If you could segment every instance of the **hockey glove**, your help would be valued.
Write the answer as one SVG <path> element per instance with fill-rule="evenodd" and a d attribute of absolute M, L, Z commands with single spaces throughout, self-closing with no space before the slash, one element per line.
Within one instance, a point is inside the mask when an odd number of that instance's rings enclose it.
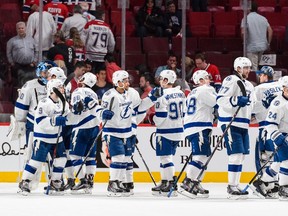
<path fill-rule="evenodd" d="M 51 118 L 51 125 L 54 126 L 64 126 L 66 125 L 66 121 L 67 121 L 66 117 L 61 116 L 58 116 Z"/>
<path fill-rule="evenodd" d="M 248 103 L 249 101 L 249 97 L 243 96 L 238 96 L 237 99 L 237 106 L 241 107 L 245 107 Z"/>
<path fill-rule="evenodd" d="M 84 100 L 85 108 L 91 109 L 95 107 L 97 104 L 96 100 L 92 99 L 94 98 L 89 97 L 85 97 Z"/>
<path fill-rule="evenodd" d="M 104 120 L 108 120 L 112 119 L 113 115 L 114 117 L 114 112 L 109 110 L 104 110 L 102 114 L 102 119 Z"/>
<path fill-rule="evenodd" d="M 285 136 L 282 134 L 278 136 L 273 140 L 275 144 L 279 147 L 284 146 L 282 145 L 288 146 L 288 141 L 287 141 Z"/>
<path fill-rule="evenodd" d="M 152 89 L 148 95 L 148 96 L 151 100 L 152 101 L 154 102 L 155 101 L 160 97 L 163 95 L 163 88 L 159 87 L 156 87 Z"/>
<path fill-rule="evenodd" d="M 270 95 L 264 100 L 263 98 L 262 102 L 263 106 L 267 109 L 268 109 L 271 103 L 276 96 L 277 95 Z"/>
<path fill-rule="evenodd" d="M 80 115 L 84 108 L 83 102 L 81 101 L 79 101 L 73 105 L 73 113 L 77 115 Z"/>

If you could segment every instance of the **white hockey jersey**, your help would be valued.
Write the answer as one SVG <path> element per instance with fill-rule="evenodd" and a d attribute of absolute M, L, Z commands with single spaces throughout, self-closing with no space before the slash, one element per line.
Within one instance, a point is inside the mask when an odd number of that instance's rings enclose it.
<path fill-rule="evenodd" d="M 80 115 L 76 114 L 69 115 L 69 121 L 69 122 L 73 122 L 73 130 L 80 129 L 85 129 L 92 128 L 96 126 L 99 126 L 101 121 L 101 114 L 102 108 L 99 104 L 98 98 L 96 93 L 94 91 L 87 87 L 80 87 L 82 88 L 78 88 L 72 93 L 71 102 L 72 107 L 81 100 L 82 100 L 83 102 L 85 97 L 89 97 L 93 99 L 96 104 L 96 106 L 90 110 L 87 108 L 82 111 Z M 70 118 L 73 117 L 72 121 Z"/>
<path fill-rule="evenodd" d="M 280 133 L 284 133 L 287 134 L 288 132 L 288 111 L 287 113 L 288 107 L 288 99 L 283 97 L 282 95 L 278 95 L 272 102 L 269 108 L 266 120 L 266 124 L 265 128 L 267 131 L 268 138 L 270 138 L 275 139 Z"/>
<path fill-rule="evenodd" d="M 170 140 L 175 141 L 180 141 L 184 139 L 183 117 L 183 113 L 186 100 L 185 95 L 179 88 L 175 87 L 176 88 L 170 88 L 164 89 L 164 95 L 157 99 L 155 106 L 155 115 L 153 119 L 157 128 L 156 133 L 157 136 L 162 136 Z"/>
<path fill-rule="evenodd" d="M 214 107 L 216 104 L 216 97 L 217 95 L 215 90 L 212 86 L 208 85 L 202 85 L 192 90 L 187 97 L 186 101 L 186 105 L 184 121 L 184 128 L 185 136 L 188 136 L 209 128 L 212 129 L 213 125 L 213 117 L 214 119 L 213 113 Z"/>
<path fill-rule="evenodd" d="M 40 83 L 36 78 L 25 83 L 21 89 L 19 93 L 19 95 L 16 101 L 15 108 L 15 117 L 17 121 L 22 122 L 26 122 L 27 120 L 33 124 L 34 122 L 34 114 L 37 107 L 38 102 L 43 99 L 47 97 L 47 91 L 45 85 Z"/>
<path fill-rule="evenodd" d="M 114 52 L 115 42 L 114 36 L 108 24 L 101 20 L 96 20 L 89 21 L 84 27 L 82 38 L 86 45 L 86 58 L 92 61 L 103 62 L 104 62 L 104 57 L 107 53 L 108 52 Z"/>
<path fill-rule="evenodd" d="M 65 107 L 64 114 L 62 115 L 63 105 L 60 98 L 58 102 L 55 102 L 49 97 L 46 98 L 42 99 L 39 103 L 35 112 L 34 131 L 34 141 L 37 140 L 43 141 L 43 142 L 51 144 L 56 144 L 57 138 L 58 136 L 59 126 L 52 126 L 51 124 L 51 120 L 53 117 L 60 116 L 60 115 L 64 116 L 65 116 L 70 112 L 69 108 L 69 104 L 65 101 Z M 59 138 L 59 143 L 63 140 L 61 135 Z M 61 126 L 60 131 L 61 133 L 62 128 Z"/>
<path fill-rule="evenodd" d="M 242 96 L 241 90 L 237 83 L 240 78 L 236 75 L 230 75 L 223 80 L 222 86 L 219 91 L 217 97 L 217 103 L 219 107 L 218 110 L 219 115 L 218 122 L 218 126 L 220 127 L 224 124 L 228 125 L 232 118 L 238 108 L 237 103 L 237 96 Z M 247 106 L 241 108 L 237 115 L 231 125 L 238 127 L 243 128 L 248 128 L 250 122 L 252 111 L 255 101 L 255 96 L 254 87 L 248 80 L 242 80 L 245 87 L 247 96 L 248 96 L 250 101 Z"/>
<path fill-rule="evenodd" d="M 255 92 L 256 100 L 254 108 L 252 113 L 256 115 L 255 116 L 259 124 L 259 128 L 263 128 L 264 127 L 266 123 L 265 120 L 267 116 L 268 110 L 263 104 L 263 103 L 267 103 L 267 99 L 270 97 L 281 95 L 282 91 L 281 92 L 281 87 L 278 82 L 265 82 L 267 83 L 262 83 L 255 87 Z"/>

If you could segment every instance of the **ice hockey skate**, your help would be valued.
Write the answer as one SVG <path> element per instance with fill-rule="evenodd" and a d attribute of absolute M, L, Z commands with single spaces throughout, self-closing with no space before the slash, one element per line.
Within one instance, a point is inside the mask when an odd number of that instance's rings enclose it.
<path fill-rule="evenodd" d="M 173 190 L 170 196 L 172 197 L 176 197 L 178 196 L 177 191 L 178 190 L 177 183 L 174 188 L 173 188 L 175 181 L 175 180 L 171 180 L 173 181 L 169 181 L 166 187 L 161 188 L 160 193 L 163 196 L 168 196 L 169 192 L 172 190 Z M 174 177 L 172 178 L 174 179 Z"/>
<path fill-rule="evenodd" d="M 156 186 L 151 189 L 152 191 L 152 195 L 157 196 L 161 196 L 161 189 L 167 186 L 168 185 L 168 181 L 166 180 L 161 180 L 161 183 L 160 184 Z"/>
<path fill-rule="evenodd" d="M 17 192 L 18 193 L 24 196 L 27 196 L 30 192 L 30 188 L 29 183 L 32 181 L 28 180 L 22 180 L 19 184 L 19 188 Z"/>
<path fill-rule="evenodd" d="M 64 190 L 62 186 L 62 181 L 60 180 L 52 180 L 50 184 L 50 189 L 48 193 L 48 195 L 59 196 L 64 195 Z M 47 191 L 43 192 L 46 193 L 46 192 Z"/>
<path fill-rule="evenodd" d="M 90 194 L 92 193 L 91 186 L 89 186 L 88 181 L 86 178 L 82 178 L 78 184 L 71 188 L 71 194 Z"/>
<path fill-rule="evenodd" d="M 64 186 L 64 188 L 63 186 L 64 191 L 68 190 L 74 187 L 75 185 L 75 179 L 71 178 L 69 178 L 68 177 L 67 182 Z"/>
<path fill-rule="evenodd" d="M 288 185 L 283 185 L 285 186 L 280 186 L 279 189 L 279 200 L 284 201 L 288 201 Z"/>
<path fill-rule="evenodd" d="M 107 190 L 108 191 L 107 196 L 112 197 L 121 197 L 124 191 L 121 187 L 120 189 L 119 186 L 118 180 L 114 180 L 116 181 L 109 181 L 108 187 Z"/>
<path fill-rule="evenodd" d="M 193 189 L 193 184 L 190 178 L 185 178 L 183 182 L 178 191 L 181 194 L 189 198 L 194 199 L 197 197 L 197 192 L 195 186 Z"/>

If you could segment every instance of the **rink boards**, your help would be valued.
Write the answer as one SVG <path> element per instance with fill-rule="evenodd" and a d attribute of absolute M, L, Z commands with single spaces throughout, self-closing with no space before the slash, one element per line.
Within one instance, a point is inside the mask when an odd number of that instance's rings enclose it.
<path fill-rule="evenodd" d="M 25 153 L 24 144 L 25 144 L 24 137 L 20 140 L 10 142 L 6 137 L 8 129 L 8 124 L 1 124 L 0 129 L 0 182 L 15 182 L 19 174 L 19 170 L 23 170 Z M 137 131 L 137 135 L 139 142 L 138 146 L 142 155 L 154 177 L 157 182 L 160 178 L 159 167 L 159 160 L 156 156 L 155 151 L 155 133 L 156 127 L 149 125 L 140 125 Z M 205 182 L 227 182 L 227 164 L 228 158 L 226 154 L 226 147 L 223 141 L 222 141 L 218 148 L 209 165 L 205 176 L 203 180 Z M 241 178 L 241 182 L 248 182 L 255 173 L 254 156 L 254 151 L 256 139 L 258 132 L 258 128 L 253 125 L 249 126 L 250 144 L 250 154 L 245 159 L 243 167 L 243 172 Z M 97 144 L 97 171 L 95 179 L 95 182 L 107 182 L 109 178 L 109 172 L 108 165 L 105 154 L 105 148 L 100 141 Z M 180 172 L 191 151 L 189 143 L 185 140 L 179 144 L 176 154 L 174 157 L 174 163 L 177 175 Z M 134 159 L 134 178 L 135 182 L 151 182 L 151 179 L 147 172 L 142 160 L 136 149 L 133 159 Z M 211 145 L 213 150 L 221 136 L 222 132 L 220 128 L 214 127 L 212 134 L 212 140 Z M 42 181 L 45 181 L 45 170 L 43 165 Z"/>

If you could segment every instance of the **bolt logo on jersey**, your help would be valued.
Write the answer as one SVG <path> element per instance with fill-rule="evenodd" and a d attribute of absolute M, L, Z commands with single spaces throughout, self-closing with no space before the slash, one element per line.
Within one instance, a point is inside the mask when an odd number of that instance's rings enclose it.
<path fill-rule="evenodd" d="M 126 119 L 129 118 L 131 114 L 130 109 L 131 111 L 130 102 L 122 111 L 120 114 L 120 115 L 122 119 Z"/>

